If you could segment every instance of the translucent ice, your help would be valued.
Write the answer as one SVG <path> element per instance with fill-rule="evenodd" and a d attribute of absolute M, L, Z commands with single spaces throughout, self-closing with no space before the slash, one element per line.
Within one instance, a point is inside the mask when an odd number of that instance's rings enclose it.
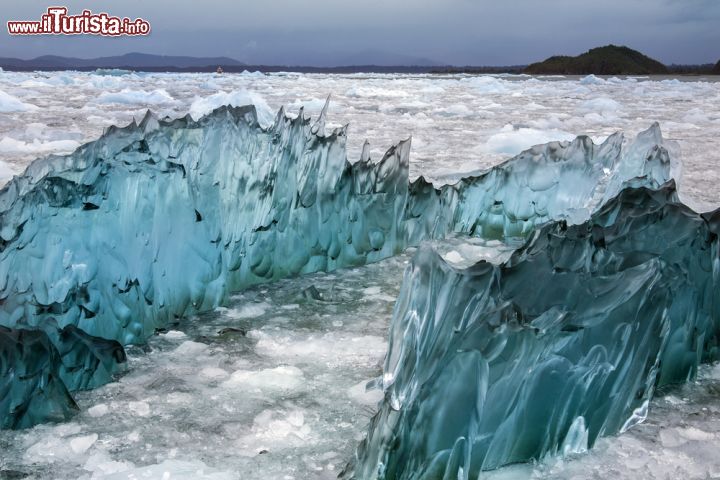
<path fill-rule="evenodd" d="M 672 181 L 658 189 L 628 187 L 582 224 L 570 226 L 565 222 L 551 222 L 538 229 L 521 248 L 499 267 L 482 261 L 465 269 L 454 268 L 428 247 L 420 250 L 406 276 L 394 314 L 384 377 L 385 399 L 354 464 L 347 469 L 346 475 L 364 479 L 477 478 L 479 472 L 552 454 L 579 452 L 591 447 L 599 436 L 619 433 L 644 419 L 654 390 L 695 377 L 699 362 L 717 359 L 719 327 L 717 284 L 719 212 L 700 215 L 678 202 Z"/>
<path fill-rule="evenodd" d="M 0 425 L 4 428 L 20 428 L 51 420 L 63 420 L 69 418 L 77 408 L 69 392 L 96 387 L 108 382 L 125 360 L 125 354 L 121 346 L 115 341 L 92 337 L 71 324 L 60 330 L 49 321 L 42 328 L 12 329 L 0 326 Z"/>
<path fill-rule="evenodd" d="M 379 162 L 372 161 L 365 149 L 359 162 L 351 165 L 345 158 L 345 127 L 325 134 L 325 109 L 314 125 L 302 113 L 292 120 L 281 111 L 270 128 L 260 126 L 253 106 L 235 108 L 221 107 L 202 119 L 160 120 L 148 113 L 140 123 L 123 128 L 110 127 L 104 136 L 70 154 L 37 161 L 0 191 L 0 325 L 16 328 L 42 326 L 55 321 L 60 328 L 71 325 L 88 334 L 126 344 L 139 343 L 176 318 L 218 307 L 226 301 L 229 293 L 254 284 L 300 274 L 365 264 L 386 258 L 428 238 L 442 238 L 453 232 L 494 239 L 526 236 L 543 223 L 557 218 L 579 223 L 629 179 L 644 175 L 644 183 L 657 186 L 672 177 L 675 169 L 656 124 L 625 150 L 619 133 L 597 146 L 587 137 L 537 146 L 481 175 L 466 178 L 454 185 L 437 188 L 422 179 L 408 183 L 409 140 L 392 147 Z M 248 316 L 254 312 L 237 311 L 237 316 Z"/>

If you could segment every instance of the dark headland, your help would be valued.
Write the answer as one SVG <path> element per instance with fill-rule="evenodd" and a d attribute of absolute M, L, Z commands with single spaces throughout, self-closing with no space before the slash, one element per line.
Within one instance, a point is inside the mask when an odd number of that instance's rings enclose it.
<path fill-rule="evenodd" d="M 530 74 L 547 74 L 580 75 L 594 74 L 599 75 L 637 75 L 668 74 L 669 70 L 667 66 L 658 61 L 630 48 L 623 46 L 610 45 L 594 48 L 576 57 L 566 56 L 553 56 L 543 61 L 529 65 L 523 72 Z"/>
<path fill-rule="evenodd" d="M 344 64 L 341 60 L 337 66 L 328 67 L 293 65 L 259 65 L 247 64 L 228 57 L 205 57 L 171 56 L 136 53 L 115 56 L 86 59 L 47 55 L 31 59 L 0 57 L 0 68 L 10 71 L 55 71 L 64 70 L 93 71 L 99 69 L 118 69 L 142 72 L 215 72 L 219 66 L 226 72 L 258 71 L 266 72 L 341 73 L 447 73 L 496 74 L 575 75 L 651 75 L 684 74 L 697 75 L 720 74 L 720 64 L 686 65 L 666 65 L 626 46 L 608 45 L 592 49 L 578 56 L 553 56 L 543 61 L 529 65 L 495 66 L 462 66 L 416 65 L 408 64 L 402 65 Z M 357 58 L 347 59 L 350 63 Z"/>

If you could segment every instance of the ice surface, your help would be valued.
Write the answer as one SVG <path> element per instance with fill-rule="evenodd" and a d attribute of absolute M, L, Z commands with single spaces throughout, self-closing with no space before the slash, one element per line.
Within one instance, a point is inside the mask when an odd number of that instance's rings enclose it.
<path fill-rule="evenodd" d="M 252 103 L 259 105 L 262 98 L 269 106 L 268 117 L 282 105 L 295 107 L 299 104 L 333 95 L 332 115 L 336 122 L 353 126 L 347 148 L 350 160 L 359 158 L 365 138 L 372 139 L 371 156 L 380 158 L 386 147 L 413 134 L 413 161 L 410 166 L 410 179 L 422 176 L 438 185 L 475 171 L 485 169 L 508 158 L 513 154 L 497 153 L 486 147 L 488 140 L 506 126 L 589 135 L 593 138 L 603 138 L 621 129 L 631 137 L 657 120 L 668 137 L 678 141 L 684 153 L 685 173 L 690 181 L 684 182 L 681 191 L 682 200 L 705 211 L 720 203 L 720 195 L 715 187 L 720 178 L 709 166 L 719 162 L 714 136 L 720 121 L 720 90 L 715 77 L 686 77 L 679 80 L 654 77 L 640 79 L 624 78 L 584 85 L 581 77 L 478 76 L 462 75 L 394 75 L 372 74 L 334 75 L 285 73 L 273 74 L 187 74 L 131 73 L 116 76 L 100 75 L 95 72 L 3 72 L 0 76 L 0 89 L 25 103 L 39 106 L 36 110 L 0 115 L 0 135 L 32 144 L 34 137 L 23 135 L 23 126 L 29 123 L 43 123 L 56 140 L 72 139 L 82 143 L 94 140 L 111 124 L 125 124 L 143 115 L 146 106 L 135 104 L 98 104 L 95 100 L 104 93 L 117 93 L 125 89 L 148 92 L 163 89 L 177 102 L 154 106 L 160 117 L 186 115 L 194 101 L 218 94 L 244 90 L 253 96 Z M 600 97 L 611 99 L 622 106 L 613 120 L 577 112 L 581 103 Z M 37 155 L 33 153 L 20 155 L 0 152 L 0 160 L 9 163 L 19 172 Z M 687 116 L 693 110 L 700 110 L 704 116 Z M 206 108 L 206 114 L 219 104 Z"/>
<path fill-rule="evenodd" d="M 385 400 L 347 476 L 365 479 L 476 478 L 480 471 L 557 454 L 581 452 L 594 445 L 599 436 L 622 432 L 645 419 L 654 391 L 695 377 L 700 362 L 718 359 L 718 321 L 715 266 L 718 262 L 718 212 L 701 216 L 678 202 L 673 182 L 656 189 L 628 187 L 584 223 L 572 227 L 563 222 L 549 223 L 537 230 L 525 245 L 499 267 L 483 262 L 465 269 L 455 269 L 428 247 L 420 250 L 406 274 L 391 326 L 390 348 L 384 370 Z"/>

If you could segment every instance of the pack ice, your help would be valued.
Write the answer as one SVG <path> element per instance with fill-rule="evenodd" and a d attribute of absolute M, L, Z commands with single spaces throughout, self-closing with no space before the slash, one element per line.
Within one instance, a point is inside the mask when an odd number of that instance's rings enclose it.
<path fill-rule="evenodd" d="M 141 122 L 110 129 L 100 138 L 67 155 L 38 160 L 0 191 L 0 356 L 3 378 L 0 388 L 0 416 L 3 426 L 15 428 L 69 417 L 75 408 L 69 392 L 108 382 L 124 361 L 122 345 L 138 344 L 174 319 L 221 306 L 232 291 L 289 276 L 367 264 L 452 233 L 526 243 L 499 271 L 482 264 L 458 272 L 426 249 L 421 249 L 408 272 L 395 313 L 385 376 L 385 399 L 368 438 L 345 475 L 372 478 L 432 478 L 441 471 L 452 477 L 532 458 L 618 430 L 642 414 L 643 403 L 652 395 L 652 373 L 671 381 L 689 378 L 716 331 L 706 315 L 715 265 L 713 223 L 681 206 L 667 190 L 678 169 L 656 124 L 626 146 L 620 133 L 597 146 L 587 137 L 535 147 L 482 174 L 437 187 L 422 179 L 408 182 L 409 140 L 395 145 L 378 162 L 370 158 L 366 147 L 356 164 L 346 161 L 344 127 L 325 133 L 325 110 L 314 124 L 301 113 L 291 119 L 281 109 L 271 127 L 260 126 L 254 107 L 221 107 L 202 118 L 158 119 L 149 112 Z M 659 286 L 649 290 L 658 305 L 677 305 L 662 315 L 638 304 L 643 288 L 667 283 L 690 271 L 679 294 Z M 657 222 L 657 194 L 674 207 L 668 221 Z M 540 401 L 528 383 L 541 382 L 549 375 L 557 388 L 543 389 Z M 613 334 L 627 342 L 621 355 L 607 345 Z M 584 409 L 600 396 L 606 401 L 591 418 Z M 502 285 L 500 271 L 514 267 L 511 286 Z M 484 407 L 492 391 L 496 409 L 508 408 L 501 416 Z M 642 342 L 645 325 L 658 335 L 656 343 Z M 424 412 L 438 412 L 443 424 L 422 421 Z M 526 408 L 539 402 L 556 414 L 544 415 Z M 692 319 L 682 320 L 676 310 L 682 304 L 692 309 Z M 613 228 L 633 238 L 597 233 Z M 576 374 L 558 375 L 555 364 Z M 611 373 L 621 358 L 623 373 Z M 546 254 L 548 261 L 527 261 Z"/>

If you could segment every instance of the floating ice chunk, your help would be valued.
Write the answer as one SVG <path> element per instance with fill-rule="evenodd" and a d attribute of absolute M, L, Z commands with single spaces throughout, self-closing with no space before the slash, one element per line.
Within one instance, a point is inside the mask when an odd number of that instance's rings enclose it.
<path fill-rule="evenodd" d="M 130 462 L 113 460 L 105 451 L 95 451 L 88 457 L 83 466 L 83 469 L 93 473 L 93 478 L 106 478 L 105 476 L 134 469 L 134 464 Z M 129 476 L 122 480 L 130 480 Z"/>
<path fill-rule="evenodd" d="M 557 130 L 542 130 L 522 127 L 516 128 L 512 125 L 508 124 L 498 132 L 489 137 L 485 144 L 484 149 L 489 152 L 513 155 L 517 154 L 531 146 L 546 143 L 554 140 L 561 141 L 569 141 L 576 137 L 568 132 Z"/>
<path fill-rule="evenodd" d="M 5 92 L 0 89 L 0 112 L 4 113 L 17 112 L 23 112 L 39 110 L 37 106 L 22 101 L 16 97 Z"/>
<path fill-rule="evenodd" d="M 595 74 L 590 74 L 580 80 L 580 83 L 584 85 L 601 85 L 606 83 L 606 80 L 603 79 L 594 75 Z"/>
<path fill-rule="evenodd" d="M 288 109 L 297 110 L 302 108 L 310 112 L 319 112 L 324 108 L 326 103 L 326 99 L 314 98 L 306 100 L 299 99 L 287 105 Z M 329 105 L 331 109 L 336 108 L 337 106 L 337 102 L 331 99 Z"/>
<path fill-rule="evenodd" d="M 256 318 L 264 315 L 271 306 L 263 301 L 259 303 L 249 303 L 237 308 L 223 310 L 225 315 L 233 319 L 245 319 Z"/>
<path fill-rule="evenodd" d="M 198 355 L 204 352 L 208 349 L 208 345 L 200 342 L 196 342 L 188 340 L 182 343 L 174 350 L 173 354 L 177 356 L 186 357 L 189 359 L 194 359 Z"/>
<path fill-rule="evenodd" d="M 253 389 L 268 392 L 294 392 L 302 389 L 305 383 L 305 377 L 303 373 L 299 368 L 292 366 L 279 366 L 279 367 L 257 371 L 239 370 L 233 372 L 229 379 L 223 383 L 223 387 L 228 388 L 234 388 Z"/>
<path fill-rule="evenodd" d="M 0 152 L 5 153 L 37 154 L 42 153 L 68 153 L 73 151 L 79 147 L 80 143 L 74 140 L 65 140 L 43 141 L 35 139 L 31 142 L 26 142 L 9 137 L 3 137 L 0 141 Z"/>
<path fill-rule="evenodd" d="M 364 380 L 354 385 L 347 390 L 348 396 L 353 401 L 362 405 L 377 406 L 383 398 L 383 391 L 379 388 L 375 388 L 367 389 L 369 380 Z"/>
<path fill-rule="evenodd" d="M 142 417 L 146 417 L 150 415 L 151 411 L 150 405 L 144 401 L 134 401 L 130 402 L 129 401 L 127 406 L 129 411 L 138 416 Z"/>
<path fill-rule="evenodd" d="M 152 91 L 138 90 L 134 90 L 125 88 L 119 92 L 107 92 L 103 93 L 98 97 L 97 102 L 101 104 L 136 104 L 145 106 L 169 104 L 176 101 L 165 89 L 157 89 Z"/>
<path fill-rule="evenodd" d="M 89 435 L 74 437 L 70 439 L 70 446 L 73 452 L 77 454 L 81 454 L 86 452 L 98 439 L 98 435 L 94 433 Z"/>
<path fill-rule="evenodd" d="M 237 440 L 236 444 L 240 450 L 240 454 L 249 457 L 257 455 L 261 452 L 276 451 L 295 446 L 307 445 L 312 433 L 310 426 L 306 424 L 304 412 L 300 409 L 282 410 L 268 410 L 263 411 L 254 418 L 250 434 L 241 437 Z"/>
<path fill-rule="evenodd" d="M 376 295 L 381 293 L 382 289 L 380 286 L 374 286 L 372 287 L 368 287 L 363 289 L 362 292 L 366 295 Z"/>
<path fill-rule="evenodd" d="M 161 463 L 140 467 L 124 469 L 112 474 L 101 477 L 105 480 L 139 480 L 143 479 L 164 480 L 237 480 L 240 478 L 238 473 L 228 471 L 224 471 L 209 467 L 204 463 L 198 460 L 166 460 Z"/>
<path fill-rule="evenodd" d="M 176 340 L 184 338 L 187 336 L 184 332 L 176 330 L 169 330 L 168 332 L 161 334 L 161 336 L 169 340 Z"/>
<path fill-rule="evenodd" d="M 248 331 L 248 337 L 257 339 L 256 352 L 261 355 L 288 360 L 309 359 L 321 359 L 333 363 L 375 363 L 381 359 L 386 350 L 386 343 L 383 338 L 370 335 L 352 336 L 331 332 L 318 336 L 300 336 L 286 332 L 267 332 L 258 330 Z"/>
<path fill-rule="evenodd" d="M 206 380 L 213 381 L 217 381 L 226 379 L 229 375 L 229 373 L 223 369 L 218 367 L 206 367 L 199 371 L 199 376 Z"/>
<path fill-rule="evenodd" d="M 499 94 L 506 93 L 508 90 L 507 81 L 493 76 L 474 76 L 462 79 L 461 81 L 469 84 L 484 94 Z"/>
<path fill-rule="evenodd" d="M 599 97 L 584 101 L 578 106 L 578 111 L 584 113 L 589 113 L 612 114 L 616 113 L 622 108 L 621 104 L 614 100 L 606 97 Z"/>
<path fill-rule="evenodd" d="M 84 462 L 86 452 L 94 445 L 98 438 L 98 434 L 78 435 L 80 428 L 77 424 L 72 424 L 70 430 L 65 430 L 56 428 L 46 433 L 37 441 L 29 445 L 24 454 L 30 464 L 45 463 L 51 464 L 61 462 L 75 462 L 80 463 Z"/>
<path fill-rule="evenodd" d="M 405 98 L 411 94 L 403 90 L 386 88 L 374 86 L 363 86 L 359 84 L 352 87 L 345 92 L 345 95 L 352 97 L 356 97 L 360 98 L 367 97 Z"/>
<path fill-rule="evenodd" d="M 228 92 L 222 91 L 206 97 L 196 97 L 189 108 L 189 113 L 193 118 L 198 119 L 219 107 L 227 105 L 237 107 L 249 105 L 254 105 L 257 112 L 257 118 L 259 123 L 263 126 L 268 126 L 272 124 L 274 117 L 274 112 L 260 94 L 243 89 Z"/>
<path fill-rule="evenodd" d="M 92 417 L 101 417 L 105 415 L 109 412 L 109 408 L 107 404 L 102 403 L 93 406 L 88 409 L 88 414 Z"/>

